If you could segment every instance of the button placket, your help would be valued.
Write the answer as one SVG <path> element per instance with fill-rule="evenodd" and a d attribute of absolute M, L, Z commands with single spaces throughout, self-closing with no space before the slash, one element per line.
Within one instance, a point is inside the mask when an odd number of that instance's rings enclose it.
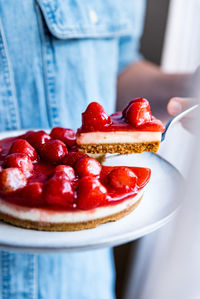
<path fill-rule="evenodd" d="M 46 88 L 46 93 L 48 110 L 48 114 L 49 126 L 51 127 L 60 125 L 60 123 L 58 105 L 57 101 L 55 87 L 56 89 L 56 76 L 54 68 L 53 57 L 53 53 L 51 41 L 45 24 L 43 21 L 39 7 L 37 7 L 38 17 L 42 42 L 43 59 L 44 69 L 44 73 Z"/>

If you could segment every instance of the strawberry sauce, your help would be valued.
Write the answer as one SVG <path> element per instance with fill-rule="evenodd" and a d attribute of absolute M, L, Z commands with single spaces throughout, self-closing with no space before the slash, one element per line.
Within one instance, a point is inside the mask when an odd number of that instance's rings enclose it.
<path fill-rule="evenodd" d="M 159 132 L 164 132 L 165 129 L 164 126 L 161 121 L 152 116 L 152 119 L 149 121 L 141 125 L 136 127 L 132 125 L 125 121 L 123 117 L 121 112 L 117 112 L 111 115 L 110 114 L 111 123 L 103 128 L 99 128 L 95 131 L 105 132 L 122 131 L 130 131 L 134 132 L 135 131 L 140 131 Z M 88 130 L 83 127 L 82 126 L 79 130 L 78 128 L 78 134 L 90 132 L 90 130 Z"/>
<path fill-rule="evenodd" d="M 70 211 L 91 210 L 96 207 L 113 205 L 123 201 L 136 195 L 148 182 L 150 178 L 151 172 L 149 168 L 129 167 L 112 167 L 95 165 L 95 167 L 100 167 L 102 171 L 93 172 L 89 167 L 99 162 L 92 163 L 88 163 L 89 157 L 84 155 L 77 155 L 77 161 L 74 166 L 69 164 L 67 157 L 72 154 L 67 152 L 62 160 L 47 160 L 41 155 L 38 149 L 36 151 L 38 156 L 36 160 L 32 161 L 33 167 L 31 176 L 25 178 L 27 183 L 25 187 L 16 190 L 11 192 L 5 192 L 0 188 L 0 197 L 5 200 L 20 206 L 26 206 L 37 207 L 51 211 Z M 20 136 L 16 137 L 8 138 L 0 140 L 0 174 L 6 170 L 15 168 L 7 168 L 5 162 L 6 158 L 10 153 L 10 149 L 14 141 L 28 138 L 25 136 Z M 112 124 L 112 127 L 119 128 L 119 114 L 115 114 L 111 119 L 117 121 Z M 75 172 L 75 179 L 72 175 L 71 181 L 67 175 L 67 170 L 71 171 L 72 167 Z M 81 176 L 78 167 L 84 167 L 85 164 L 86 169 L 84 172 L 81 168 Z M 121 124 L 124 129 L 130 128 L 128 124 Z M 116 180 L 121 177 L 119 184 L 114 185 Z M 128 173 L 131 172 L 130 177 L 125 177 L 124 173 Z M 52 143 L 47 137 L 47 142 Z M 69 165 L 66 170 L 64 165 Z M 113 172 L 116 169 L 120 170 Z M 125 185 L 123 187 L 123 181 Z M 40 146 L 39 148 L 44 148 Z"/>

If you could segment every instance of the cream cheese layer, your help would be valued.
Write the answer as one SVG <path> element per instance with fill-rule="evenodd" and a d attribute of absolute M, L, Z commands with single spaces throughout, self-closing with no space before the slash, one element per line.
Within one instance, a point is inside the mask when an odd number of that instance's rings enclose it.
<path fill-rule="evenodd" d="M 81 133 L 81 134 L 77 136 L 77 143 L 78 145 L 85 144 L 102 144 L 129 143 L 141 143 L 154 142 L 161 141 L 161 132 L 157 132 L 137 131 L 132 132 L 126 131 L 114 131 L 110 132 L 99 132 Z"/>

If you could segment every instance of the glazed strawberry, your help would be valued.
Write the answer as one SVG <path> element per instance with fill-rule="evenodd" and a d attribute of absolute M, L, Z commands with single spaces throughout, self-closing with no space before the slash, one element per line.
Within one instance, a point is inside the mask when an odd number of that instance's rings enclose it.
<path fill-rule="evenodd" d="M 112 187 L 116 189 L 120 189 L 128 191 L 135 188 L 137 183 L 137 177 L 134 173 L 133 171 L 126 167 L 120 167 L 111 171 L 108 178 L 109 184 Z"/>
<path fill-rule="evenodd" d="M 25 133 L 19 136 L 18 135 L 18 139 L 26 139 L 27 141 L 27 137 L 35 131 L 29 130 L 31 131 L 28 131 Z"/>
<path fill-rule="evenodd" d="M 9 151 L 9 154 L 18 153 L 23 153 L 27 155 L 33 161 L 35 161 L 37 158 L 37 154 L 35 150 L 26 140 L 22 139 L 18 139 L 14 141 Z"/>
<path fill-rule="evenodd" d="M 22 204 L 29 206 L 40 206 L 44 204 L 43 193 L 43 184 L 39 182 L 32 182 L 27 185 L 19 192 L 20 198 L 19 202 Z"/>
<path fill-rule="evenodd" d="M 26 177 L 25 176 L 22 171 L 18 168 L 6 168 L 8 169 L 3 169 L 0 173 L 0 190 L 6 193 L 15 191 L 19 189 L 24 187 L 27 183 Z"/>
<path fill-rule="evenodd" d="M 98 206 L 106 203 L 107 201 L 107 189 L 101 184 L 99 180 L 93 177 L 89 176 L 85 176 L 79 180 L 79 184 L 77 190 L 77 207 L 84 210 L 91 209 L 98 207 Z"/>
<path fill-rule="evenodd" d="M 75 178 L 75 173 L 73 168 L 69 166 L 63 165 L 59 165 L 55 168 L 54 172 L 55 170 L 55 173 L 56 177 L 60 176 L 64 175 L 63 176 L 67 178 L 71 181 L 73 181 Z"/>
<path fill-rule="evenodd" d="M 39 152 L 42 158 L 47 161 L 53 163 L 59 162 L 68 152 L 66 145 L 61 141 L 59 140 L 51 140 L 41 145 L 39 149 Z"/>
<path fill-rule="evenodd" d="M 80 158 L 75 165 L 75 170 L 79 177 L 89 176 L 93 176 L 96 177 L 100 175 L 101 169 L 102 168 L 99 162 L 96 160 L 92 158 Z"/>
<path fill-rule="evenodd" d="M 62 159 L 61 163 L 62 161 L 62 164 L 64 164 L 74 167 L 77 161 L 82 158 L 85 158 L 90 157 L 86 154 L 81 152 L 70 152 Z"/>
<path fill-rule="evenodd" d="M 68 146 L 74 146 L 76 143 L 76 132 L 74 130 L 60 127 L 57 127 L 53 128 L 50 134 L 53 139 L 58 139 L 62 141 Z"/>
<path fill-rule="evenodd" d="M 35 131 L 37 132 L 32 131 L 27 137 L 26 139 L 37 151 L 41 145 L 51 140 L 51 136 L 44 131 L 40 130 L 41 131 Z"/>
<path fill-rule="evenodd" d="M 74 200 L 74 195 L 71 183 L 70 181 L 62 178 L 57 178 L 55 177 L 51 179 L 46 183 L 44 191 L 45 199 L 46 202 L 51 205 L 58 205 L 64 207 L 72 207 Z"/>
<path fill-rule="evenodd" d="M 3 166 L 6 168 L 15 167 L 19 168 L 24 174 L 27 178 L 31 176 L 32 174 L 33 169 L 33 165 L 31 159 L 26 154 L 20 153 L 15 153 L 9 155 L 5 158 Z"/>
<path fill-rule="evenodd" d="M 123 117 L 131 124 L 137 127 L 147 122 L 151 121 L 152 117 L 149 103 L 146 99 L 142 98 L 138 98 L 131 101 L 130 102 L 125 108 L 122 113 Z"/>
<path fill-rule="evenodd" d="M 136 98 L 134 99 L 133 99 L 130 101 L 128 103 L 125 107 L 122 112 L 123 117 L 126 118 L 126 114 L 129 107 L 134 103 L 141 103 L 146 104 L 148 105 L 149 103 L 147 99 L 143 98 Z"/>
<path fill-rule="evenodd" d="M 96 102 L 93 102 L 89 104 L 85 112 L 83 113 L 82 114 L 82 129 L 88 131 L 95 131 L 99 129 L 100 130 L 110 125 L 111 123 L 110 117 L 105 113 L 104 109 L 100 104 Z"/>

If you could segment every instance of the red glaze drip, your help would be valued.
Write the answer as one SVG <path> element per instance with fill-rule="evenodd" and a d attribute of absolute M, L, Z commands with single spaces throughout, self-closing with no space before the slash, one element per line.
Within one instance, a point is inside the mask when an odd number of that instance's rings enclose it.
<path fill-rule="evenodd" d="M 137 183 L 135 187 L 127 191 L 121 190 L 117 190 L 111 187 L 109 183 L 109 173 L 114 169 L 119 167 L 113 167 L 103 166 L 99 177 L 98 178 L 102 185 L 105 186 L 108 192 L 105 204 L 105 200 L 100 206 L 106 206 L 113 205 L 136 195 L 148 182 L 151 174 L 151 170 L 147 168 L 128 167 L 133 171 L 137 177 Z M 49 163 L 45 161 L 38 160 L 33 163 L 33 174 L 28 180 L 28 185 L 34 183 L 39 183 L 41 186 L 32 186 L 31 188 L 27 188 L 21 189 L 11 193 L 5 193 L 0 190 L 0 197 L 5 200 L 10 202 L 16 204 L 22 208 L 24 206 L 34 206 L 32 203 L 25 200 L 26 192 L 30 192 L 30 190 L 37 190 L 50 179 L 55 173 L 55 169 L 57 165 Z M 79 211 L 76 204 L 66 207 L 62 207 L 58 205 L 48 205 L 47 201 L 45 203 L 40 199 L 35 207 L 38 207 L 52 212 L 59 211 Z M 3 149 L 0 153 L 0 165 L 2 165 L 6 155 L 9 153 L 9 150 L 13 141 L 17 139 L 17 137 L 0 140 L 0 147 Z M 77 188 L 79 180 L 80 179 L 77 174 L 75 178 L 72 182 L 72 188 L 74 191 L 74 199 L 76 203 L 77 192 Z M 31 200 L 35 200 L 33 195 Z M 22 197 L 22 189 L 23 191 L 23 200 Z M 29 196 L 27 193 L 27 200 Z"/>

